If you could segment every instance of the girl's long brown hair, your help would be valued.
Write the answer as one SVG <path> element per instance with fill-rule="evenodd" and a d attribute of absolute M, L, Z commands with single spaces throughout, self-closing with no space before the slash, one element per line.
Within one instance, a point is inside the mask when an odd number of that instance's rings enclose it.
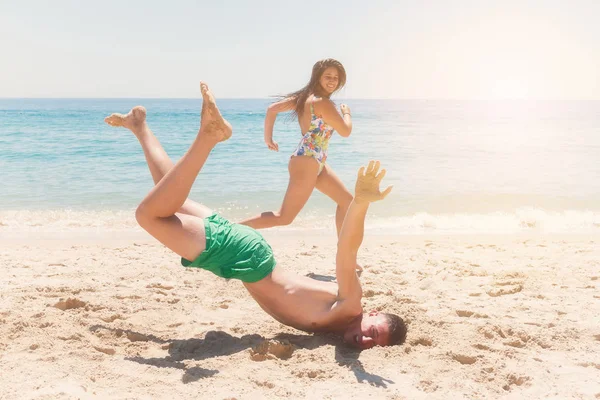
<path fill-rule="evenodd" d="M 295 100 L 295 107 L 292 113 L 291 117 L 299 117 L 303 114 L 305 102 L 312 93 L 320 97 L 324 97 L 329 98 L 331 94 L 326 93 L 321 87 L 319 81 L 326 68 L 333 67 L 337 69 L 339 76 L 339 82 L 337 87 L 332 94 L 340 90 L 346 84 L 346 72 L 342 64 L 337 60 L 328 58 L 319 61 L 314 64 L 310 80 L 306 86 L 301 89 L 280 97 L 288 100 L 290 98 Z"/>

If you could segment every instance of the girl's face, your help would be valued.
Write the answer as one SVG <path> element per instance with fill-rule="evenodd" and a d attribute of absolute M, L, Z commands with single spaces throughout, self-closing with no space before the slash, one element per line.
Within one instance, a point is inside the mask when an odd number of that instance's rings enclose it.
<path fill-rule="evenodd" d="M 337 68 L 333 67 L 328 67 L 322 74 L 319 80 L 320 85 L 326 93 L 331 94 L 336 90 L 339 84 L 339 74 Z"/>

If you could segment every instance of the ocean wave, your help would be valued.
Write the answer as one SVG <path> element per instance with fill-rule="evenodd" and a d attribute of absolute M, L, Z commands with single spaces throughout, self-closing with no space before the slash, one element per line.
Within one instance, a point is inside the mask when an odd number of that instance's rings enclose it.
<path fill-rule="evenodd" d="M 368 215 L 366 223 L 367 232 L 378 233 L 399 234 L 496 234 L 537 233 L 542 234 L 593 234 L 600 233 L 600 212 L 572 210 L 558 211 L 549 211 L 537 208 L 521 208 L 513 212 L 473 213 L 436 214 L 422 212 L 401 216 Z M 40 210 L 0 211 L 0 234 L 31 232 L 57 232 L 82 230 L 99 232 L 104 231 L 139 231 L 133 209 L 112 211 Z M 292 232 L 303 229 L 334 231 L 334 214 L 307 213 L 296 219 L 292 225 L 275 229 Z M 239 221 L 241 217 L 232 215 L 231 209 L 215 210 L 234 221 Z"/>
<path fill-rule="evenodd" d="M 572 210 L 558 211 L 551 211 L 535 208 L 521 208 L 513 212 L 497 212 L 482 214 L 440 214 L 418 213 L 409 216 L 393 217 L 388 219 L 380 218 L 369 224 L 373 229 L 380 229 L 401 234 L 440 233 L 443 234 L 505 234 L 528 233 L 553 234 L 577 234 L 600 233 L 600 212 Z"/>
<path fill-rule="evenodd" d="M 18 210 L 16 211 L 0 211 L 0 232 L 49 231 L 75 230 L 84 228 L 93 230 L 108 229 L 133 229 L 137 228 L 137 223 L 135 219 L 134 210 L 79 211 L 71 210 Z"/>

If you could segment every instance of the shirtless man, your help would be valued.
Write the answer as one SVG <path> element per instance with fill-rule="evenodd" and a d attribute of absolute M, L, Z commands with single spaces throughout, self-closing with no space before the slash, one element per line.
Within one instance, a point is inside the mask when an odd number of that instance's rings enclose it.
<path fill-rule="evenodd" d="M 204 268 L 221 277 L 241 280 L 250 294 L 265 311 L 279 322 L 307 332 L 325 331 L 340 334 L 345 342 L 363 349 L 379 345 L 383 346 L 403 343 L 406 337 L 406 327 L 402 319 L 395 315 L 376 312 L 364 313 L 361 305 L 362 289 L 355 270 L 358 251 L 363 239 L 365 217 L 370 203 L 384 198 L 392 190 L 391 186 L 381 192 L 378 186 L 385 174 L 385 170 L 379 171 L 379 162 L 372 162 L 359 170 L 355 191 L 355 196 L 347 213 L 339 236 L 336 263 L 337 284 L 319 281 L 285 271 L 282 266 L 276 264 L 271 247 L 257 231 L 247 226 L 232 223 L 200 204 L 188 199 L 191 187 L 213 148 L 220 142 L 229 139 L 232 134 L 232 127 L 221 115 L 211 92 L 206 84 L 200 83 L 203 99 L 200 128 L 197 136 L 186 154 L 174 165 L 146 123 L 146 110 L 138 105 L 125 115 L 113 114 L 104 120 L 111 126 L 122 126 L 131 130 L 141 143 L 155 185 L 136 210 L 136 218 L 141 227 L 181 257 L 183 266 Z"/>

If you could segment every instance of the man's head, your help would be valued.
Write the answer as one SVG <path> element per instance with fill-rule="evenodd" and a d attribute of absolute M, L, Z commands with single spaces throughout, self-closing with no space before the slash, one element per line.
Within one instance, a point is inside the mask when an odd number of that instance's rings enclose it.
<path fill-rule="evenodd" d="M 404 343 L 407 332 L 407 328 L 402 318 L 394 314 L 380 313 L 376 311 L 363 314 L 354 320 L 346 330 L 343 335 L 344 342 L 361 349 L 367 349 L 377 345 L 382 346 L 387 346 Z"/>

